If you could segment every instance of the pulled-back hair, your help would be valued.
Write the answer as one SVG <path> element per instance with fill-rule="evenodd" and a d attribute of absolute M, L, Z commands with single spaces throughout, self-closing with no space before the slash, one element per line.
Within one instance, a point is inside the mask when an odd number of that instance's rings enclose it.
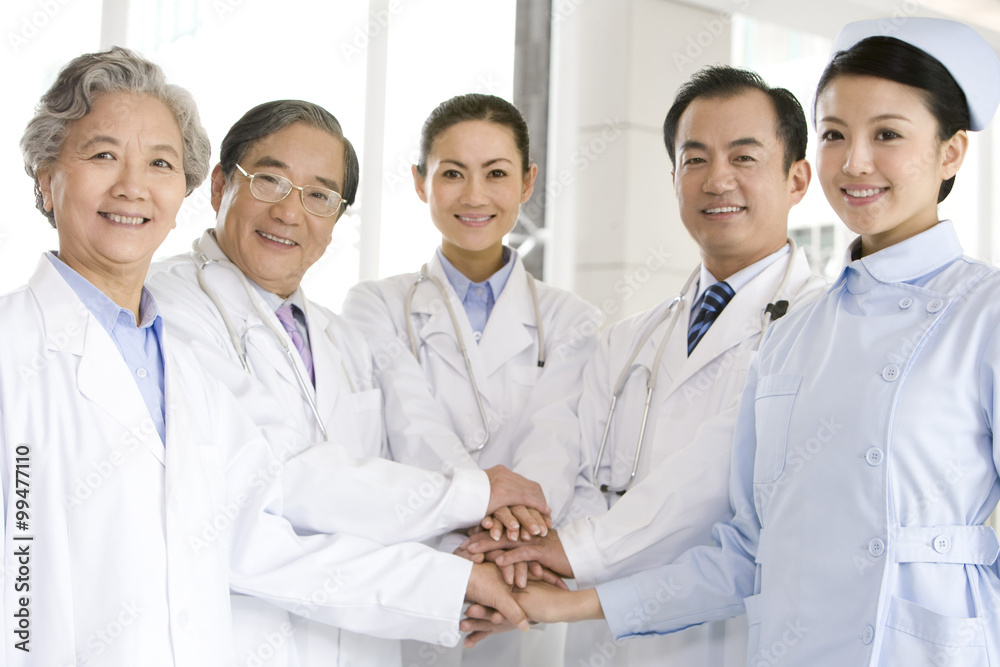
<path fill-rule="evenodd" d="M 454 97 L 442 103 L 431 112 L 422 126 L 417 170 L 422 175 L 426 175 L 426 162 L 434 141 L 445 130 L 464 121 L 481 120 L 496 123 L 507 127 L 513 132 L 516 147 L 522 159 L 522 169 L 525 173 L 530 169 L 528 128 L 524 118 L 520 112 L 513 104 L 502 98 L 491 95 L 474 93 Z"/>

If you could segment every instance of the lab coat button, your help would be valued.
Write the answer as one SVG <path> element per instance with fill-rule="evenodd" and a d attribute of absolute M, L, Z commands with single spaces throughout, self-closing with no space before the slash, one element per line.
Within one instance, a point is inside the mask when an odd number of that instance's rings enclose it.
<path fill-rule="evenodd" d="M 179 628 L 184 628 L 188 625 L 189 619 L 187 612 L 181 610 L 176 617 L 176 623 Z"/>
<path fill-rule="evenodd" d="M 912 304 L 912 298 L 908 297 L 903 297 L 899 302 L 899 309 L 908 309 Z"/>
<path fill-rule="evenodd" d="M 898 378 L 900 369 L 896 364 L 890 364 L 884 367 L 881 374 L 884 380 L 888 382 L 893 382 Z"/>
<path fill-rule="evenodd" d="M 884 459 L 882 450 L 876 447 L 871 447 L 866 453 L 866 460 L 869 465 L 874 466 L 879 466 Z"/>
<path fill-rule="evenodd" d="M 868 547 L 868 551 L 870 555 L 877 558 L 882 556 L 884 553 L 885 545 L 883 541 L 879 538 L 874 538 L 869 542 Z"/>
<path fill-rule="evenodd" d="M 933 549 L 940 554 L 944 554 L 951 550 L 951 539 L 946 535 L 939 535 L 933 539 Z"/>
<path fill-rule="evenodd" d="M 864 630 L 861 636 L 861 638 L 864 644 L 869 645 L 871 644 L 874 638 L 874 629 L 870 624 Z"/>
<path fill-rule="evenodd" d="M 136 371 L 136 375 L 141 379 L 143 379 L 147 377 L 147 372 L 145 368 L 144 368 L 139 367 Z"/>
<path fill-rule="evenodd" d="M 926 308 L 927 312 L 931 313 L 935 313 L 941 310 L 944 304 L 944 302 L 940 299 L 933 299 L 927 304 Z"/>

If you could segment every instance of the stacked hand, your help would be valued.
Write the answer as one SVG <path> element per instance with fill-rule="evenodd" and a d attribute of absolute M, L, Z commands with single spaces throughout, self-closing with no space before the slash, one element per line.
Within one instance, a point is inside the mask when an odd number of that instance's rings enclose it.
<path fill-rule="evenodd" d="M 557 587 L 545 582 L 530 581 L 524 589 L 514 589 L 513 598 L 526 615 L 534 622 L 572 622 L 591 619 L 600 619 L 604 617 L 596 591 L 592 589 L 572 591 Z M 465 639 L 465 647 L 471 647 L 488 636 L 519 627 L 512 624 L 505 614 L 483 605 L 473 604 L 467 609 L 467 617 L 460 622 L 460 631 L 471 633 Z"/>
<path fill-rule="evenodd" d="M 486 470 L 490 482 L 491 492 L 487 513 L 481 524 L 495 540 L 503 537 L 505 527 L 508 540 L 512 541 L 523 540 L 530 540 L 532 536 L 545 536 L 552 524 L 550 517 L 551 510 L 546 503 L 540 485 L 517 474 L 505 467 L 498 465 Z"/>

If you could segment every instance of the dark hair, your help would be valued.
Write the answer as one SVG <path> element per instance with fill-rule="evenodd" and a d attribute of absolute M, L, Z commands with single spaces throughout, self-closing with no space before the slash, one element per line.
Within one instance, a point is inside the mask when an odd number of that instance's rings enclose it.
<path fill-rule="evenodd" d="M 716 99 L 731 98 L 750 90 L 759 90 L 770 98 L 774 108 L 776 120 L 776 133 L 784 147 L 784 171 L 788 171 L 794 162 L 805 159 L 808 134 L 806 119 L 801 105 L 791 92 L 783 88 L 770 87 L 759 75 L 751 71 L 722 65 L 707 67 L 695 73 L 690 80 L 681 86 L 665 119 L 663 126 L 664 140 L 671 163 L 675 166 L 675 145 L 677 129 L 682 115 L 691 103 L 698 98 Z"/>
<path fill-rule="evenodd" d="M 236 164 L 242 160 L 256 142 L 295 123 L 300 122 L 328 133 L 343 142 L 345 171 L 342 196 L 348 206 L 354 203 L 358 188 L 360 171 L 358 157 L 352 144 L 344 135 L 339 121 L 327 110 L 316 104 L 299 100 L 278 100 L 261 104 L 248 111 L 232 126 L 222 142 L 220 150 L 220 162 L 223 173 L 227 179 L 234 173 Z"/>
<path fill-rule="evenodd" d="M 20 142 L 26 172 L 35 180 L 36 207 L 48 218 L 51 225 L 56 226 L 54 211 L 45 210 L 37 172 L 52 165 L 58 157 L 72 123 L 90 113 L 95 99 L 105 94 L 120 92 L 151 95 L 162 102 L 172 113 L 181 133 L 183 145 L 183 165 L 187 196 L 205 179 L 209 169 L 210 147 L 208 136 L 200 121 L 195 101 L 189 92 L 178 86 L 168 83 L 161 68 L 135 52 L 117 46 L 106 51 L 86 54 L 75 58 L 62 68 L 56 80 L 41 98 L 32 119 L 28 123 Z"/>
<path fill-rule="evenodd" d="M 939 141 L 944 142 L 961 130 L 969 130 L 971 122 L 968 104 L 962 89 L 941 62 L 913 45 L 892 37 L 876 36 L 864 39 L 845 51 L 838 52 L 827 66 L 818 82 L 816 99 L 837 76 L 854 75 L 877 77 L 916 88 L 921 91 L 927 107 L 937 121 Z M 942 182 L 938 197 L 938 203 L 942 202 L 953 188 L 955 176 Z M 815 121 L 815 105 L 813 112 Z"/>
<path fill-rule="evenodd" d="M 471 120 L 483 120 L 506 126 L 513 132 L 516 147 L 522 159 L 522 169 L 525 173 L 530 169 L 529 150 L 529 134 L 526 122 L 519 110 L 511 103 L 497 96 L 474 93 L 454 97 L 442 103 L 432 111 L 422 126 L 420 142 L 419 160 L 417 164 L 418 173 L 426 175 L 426 161 L 434 141 L 442 132 L 459 123 Z"/>

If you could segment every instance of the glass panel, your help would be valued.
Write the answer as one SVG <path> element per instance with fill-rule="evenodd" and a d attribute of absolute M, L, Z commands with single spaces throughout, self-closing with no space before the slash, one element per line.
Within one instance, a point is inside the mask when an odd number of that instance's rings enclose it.
<path fill-rule="evenodd" d="M 512 100 L 516 1 L 483 3 L 460 0 L 424 0 L 407 5 L 391 25 L 388 54 L 386 116 L 382 209 L 382 243 L 379 267 L 380 277 L 414 271 L 429 259 L 441 240 L 431 221 L 427 207 L 415 194 L 410 166 L 417 161 L 420 129 L 425 118 L 438 104 L 455 95 L 474 92 L 494 94 Z"/>
<path fill-rule="evenodd" d="M 38 99 L 53 82 L 60 68 L 74 56 L 100 48 L 101 0 L 47 0 L 10 0 L 4 4 L 2 56 L 0 57 L 6 93 L 0 116 L 0 143 L 4 148 L 4 158 L 0 163 L 0 178 L 9 186 L 4 188 L 7 212 L 0 221 L 0 293 L 4 293 L 25 283 L 37 263 L 41 252 L 57 248 L 58 241 L 46 218 L 36 209 L 32 182 L 25 174 L 18 145 L 26 124 L 33 115 Z"/>

